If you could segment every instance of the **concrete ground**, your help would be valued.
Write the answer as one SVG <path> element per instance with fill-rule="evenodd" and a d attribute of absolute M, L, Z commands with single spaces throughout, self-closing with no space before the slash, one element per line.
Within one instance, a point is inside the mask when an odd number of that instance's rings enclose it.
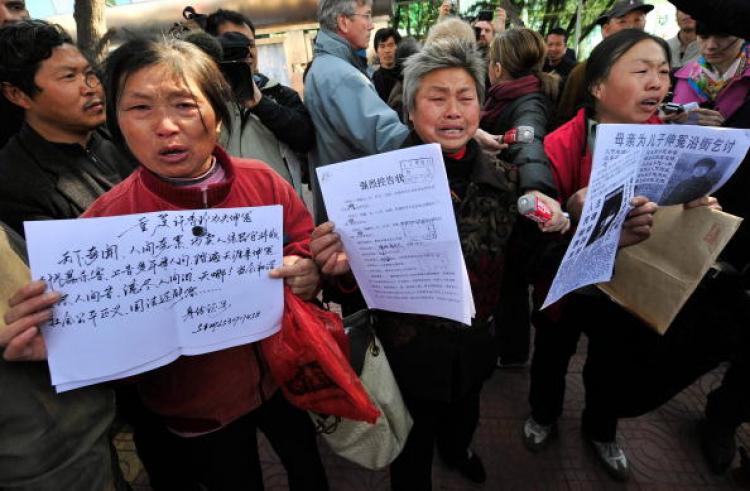
<path fill-rule="evenodd" d="M 529 453 L 521 443 L 520 428 L 528 413 L 527 394 L 529 374 L 527 369 L 497 370 L 483 390 L 480 426 L 475 436 L 474 449 L 482 458 L 488 473 L 487 482 L 482 486 L 473 485 L 454 472 L 444 468 L 437 458 L 433 469 L 434 489 L 448 491 L 483 489 L 496 490 L 684 490 L 750 489 L 750 479 L 736 470 L 721 476 L 712 475 L 704 462 L 699 449 L 695 425 L 701 416 L 707 393 L 719 383 L 723 369 L 718 369 L 702 378 L 660 409 L 636 419 L 624 420 L 620 422 L 620 439 L 631 461 L 632 475 L 628 483 L 623 484 L 612 481 L 595 460 L 594 456 L 581 438 L 579 417 L 583 406 L 583 390 L 581 371 L 584 356 L 581 349 L 571 365 L 568 381 L 564 414 L 559 424 L 559 438 L 540 454 Z M 388 471 L 368 471 L 336 456 L 321 442 L 320 446 L 332 491 L 377 491 L 389 489 Z M 136 491 L 150 491 L 147 477 L 136 457 L 130 434 L 122 433 L 116 441 L 125 475 Z M 282 467 L 266 441 L 260 438 L 266 488 L 270 491 L 287 489 L 286 478 Z M 750 425 L 743 425 L 737 441 L 750 450 Z M 737 458 L 734 467 L 740 466 Z"/>

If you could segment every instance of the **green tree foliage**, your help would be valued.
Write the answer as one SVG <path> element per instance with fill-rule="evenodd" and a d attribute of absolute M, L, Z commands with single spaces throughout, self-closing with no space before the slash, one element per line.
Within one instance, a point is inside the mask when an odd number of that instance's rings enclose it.
<path fill-rule="evenodd" d="M 562 27 L 572 36 L 575 30 L 577 0 L 488 0 L 490 1 L 477 3 L 465 11 L 466 18 L 474 18 L 480 10 L 494 10 L 499 5 L 505 9 L 508 15 L 508 21 L 514 25 L 520 25 L 524 13 L 527 20 L 527 26 L 544 34 L 553 27 Z M 393 20 L 393 26 L 408 35 L 423 38 L 430 26 L 437 20 L 438 10 L 441 1 L 431 0 L 423 0 L 414 2 L 398 3 Z M 613 5 L 614 0 L 582 0 L 582 37 L 586 37 L 596 25 L 596 19 Z"/>
<path fill-rule="evenodd" d="M 438 7 L 442 2 L 427 0 L 405 3 L 398 3 L 396 7 L 392 21 L 392 25 L 401 32 L 419 39 L 424 38 L 430 26 L 434 24 L 438 17 Z"/>

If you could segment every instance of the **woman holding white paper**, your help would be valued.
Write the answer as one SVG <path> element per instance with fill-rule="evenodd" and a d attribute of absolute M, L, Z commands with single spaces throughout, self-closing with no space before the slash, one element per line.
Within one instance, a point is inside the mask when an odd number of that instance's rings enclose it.
<path fill-rule="evenodd" d="M 132 176 L 97 200 L 83 216 L 90 217 L 112 216 L 165 210 L 283 205 L 284 265 L 271 272 L 272 277 L 283 278 L 296 294 L 307 300 L 317 292 L 318 269 L 309 257 L 309 238 L 312 227 L 311 217 L 291 187 L 262 162 L 230 158 L 217 144 L 220 125 L 229 121 L 225 103 L 231 93 L 215 63 L 194 45 L 174 40 L 160 41 L 132 40 L 111 53 L 106 65 L 108 126 L 117 144 L 133 155 L 142 165 Z M 325 474 L 317 451 L 314 430 L 307 414 L 291 406 L 281 395 L 255 343 L 198 356 L 182 357 L 170 364 L 137 377 L 142 403 L 153 413 L 146 431 L 136 426 L 136 443 L 143 444 L 139 449 L 155 489 L 262 489 L 263 483 L 255 440 L 256 428 L 263 430 L 287 469 L 291 489 L 328 489 Z M 5 358 L 18 360 L 45 359 L 46 353 L 38 326 L 51 317 L 51 308 L 60 296 L 55 292 L 44 293 L 45 285 L 37 281 L 17 292 L 5 317 L 8 326 L 0 334 L 0 345 L 5 346 Z"/>
<path fill-rule="evenodd" d="M 479 123 L 485 68 L 473 44 L 448 37 L 430 44 L 407 60 L 404 72 L 404 104 L 412 130 L 404 146 L 437 143 L 441 146 L 453 202 L 456 222 L 477 311 L 471 326 L 437 317 L 377 311 L 376 328 L 407 406 L 414 420 L 414 425 L 403 451 L 391 466 L 392 489 L 430 490 L 433 452 L 435 445 L 443 461 L 474 482 L 484 482 L 486 475 L 482 462 L 469 448 L 478 421 L 480 392 L 484 381 L 494 370 L 496 355 L 489 329 L 490 317 L 498 302 L 506 245 L 516 219 L 517 177 L 509 165 L 485 156 L 473 138 Z M 334 276 L 337 283 L 345 288 L 354 283 L 342 244 L 331 222 L 316 227 L 311 245 L 315 258 L 324 273 Z"/>
<path fill-rule="evenodd" d="M 556 421 L 562 412 L 568 363 L 576 349 L 581 331 L 589 337 L 588 355 L 583 375 L 586 391 L 586 406 L 582 416 L 583 435 L 607 471 L 617 480 L 627 480 L 630 471 L 627 457 L 616 437 L 617 419 L 621 416 L 634 416 L 659 405 L 679 390 L 696 363 L 678 377 L 671 378 L 655 369 L 643 377 L 635 375 L 637 363 L 654 353 L 659 343 L 658 336 L 639 320 L 612 302 L 594 288 L 588 288 L 573 293 L 548 309 L 535 314 L 535 349 L 532 362 L 529 399 L 532 411 L 523 428 L 524 443 L 532 451 L 542 450 L 556 434 Z M 669 88 L 669 48 L 663 40 L 638 30 L 629 29 L 610 36 L 597 46 L 587 62 L 585 78 L 589 93 L 588 106 L 545 139 L 545 150 L 550 159 L 561 199 L 575 219 L 580 217 L 590 176 L 597 123 L 661 124 L 657 111 Z M 630 203 L 632 209 L 622 228 L 620 246 L 633 245 L 648 238 L 657 205 L 643 196 L 635 196 Z M 685 206 L 718 206 L 714 198 L 703 197 Z"/>

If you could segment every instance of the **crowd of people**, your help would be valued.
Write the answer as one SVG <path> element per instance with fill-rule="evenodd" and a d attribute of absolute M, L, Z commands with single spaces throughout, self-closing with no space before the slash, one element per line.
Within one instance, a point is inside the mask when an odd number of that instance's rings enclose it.
<path fill-rule="evenodd" d="M 440 145 L 476 310 L 471 326 L 434 316 L 377 311 L 371 317 L 414 425 L 403 448 L 389 468 L 393 490 L 431 490 L 433 453 L 474 484 L 487 480 L 483 461 L 470 445 L 479 421 L 482 387 L 495 369 L 528 364 L 533 323 L 533 355 L 530 360 L 529 415 L 519 433 L 530 452 L 542 452 L 554 439 L 563 408 L 567 370 L 582 333 L 589 339 L 584 370 L 585 407 L 581 419 L 582 435 L 612 478 L 626 481 L 631 473 L 626 450 L 617 436 L 618 419 L 637 417 L 657 408 L 718 364 L 730 362 L 721 384 L 711 392 L 699 428 L 703 452 L 712 471 L 724 474 L 735 459 L 737 429 L 750 418 L 750 227 L 743 225 L 663 336 L 594 288 L 578 289 L 544 311 L 539 308 L 580 217 L 586 199 L 598 124 L 682 124 L 750 128 L 750 74 L 747 17 L 750 5 L 740 0 L 675 0 L 679 33 L 667 41 L 644 31 L 652 6 L 640 0 L 619 0 L 597 20 L 604 39 L 580 64 L 567 45 L 568 33 L 558 26 L 545 33 L 507 24 L 501 8 L 470 23 L 453 15 L 448 1 L 424 40 L 402 37 L 395 28 L 374 29 L 372 3 L 367 0 L 320 0 L 319 28 L 302 95 L 259 72 L 254 23 L 242 13 L 222 9 L 201 17 L 195 28 L 171 37 L 128 39 L 98 63 L 87 59 L 60 26 L 31 18 L 22 0 L 0 0 L 0 224 L 20 257 L 25 257 L 24 221 L 102 217 L 167 210 L 283 205 L 284 264 L 270 272 L 306 302 L 338 302 L 344 315 L 365 307 L 335 223 L 329 222 L 314 169 L 326 165 L 426 143 Z M 116 420 L 132 424 L 136 447 L 153 489 L 219 490 L 264 488 L 255 431 L 263 431 L 286 470 L 290 489 L 329 489 L 311 418 L 284 398 L 257 343 L 179 359 L 123 383 L 99 384 L 57 395 L 50 383 L 42 328 L 62 295 L 36 280 L 11 293 L 0 334 L 0 489 L 127 489 L 111 439 Z M 746 218 L 750 211 L 744 192 L 750 182 L 747 160 L 717 195 L 676 203 L 687 209 L 710 206 Z M 620 249 L 649 240 L 658 206 L 643 196 L 635 196 L 621 232 Z M 518 215 L 515 203 L 522 195 L 532 195 L 550 210 L 550 220 L 537 224 Z M 534 129 L 531 141 L 511 146 L 498 137 L 522 126 Z M 666 101 L 699 104 L 695 111 L 664 114 L 659 108 Z M 378 67 L 369 65 L 364 51 L 373 44 Z M 305 185 L 314 193 L 310 206 L 303 201 Z"/>

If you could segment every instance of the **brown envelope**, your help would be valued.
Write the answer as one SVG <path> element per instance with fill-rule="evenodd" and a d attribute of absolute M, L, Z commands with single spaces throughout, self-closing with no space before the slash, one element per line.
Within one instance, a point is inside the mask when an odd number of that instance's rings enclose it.
<path fill-rule="evenodd" d="M 621 249 L 617 254 L 614 278 L 609 282 L 597 286 L 624 308 L 640 318 L 658 332 L 664 334 L 678 313 L 742 222 L 741 218 L 705 207 L 684 210 L 682 205 L 659 208 L 655 215 L 651 237 L 642 243 Z"/>

